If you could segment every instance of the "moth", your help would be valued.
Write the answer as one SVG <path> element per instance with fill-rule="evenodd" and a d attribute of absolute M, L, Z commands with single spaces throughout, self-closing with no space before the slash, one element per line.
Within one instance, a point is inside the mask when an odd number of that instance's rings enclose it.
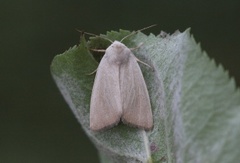
<path fill-rule="evenodd" d="M 138 64 L 138 60 L 129 48 L 119 41 L 115 41 L 105 50 L 105 54 L 101 60 L 97 70 L 92 91 L 90 106 L 90 130 L 97 131 L 112 127 L 118 124 L 120 120 L 125 124 L 126 124 L 147 130 L 151 129 L 153 126 L 153 120 L 151 106 L 148 91 L 140 68 Z"/>

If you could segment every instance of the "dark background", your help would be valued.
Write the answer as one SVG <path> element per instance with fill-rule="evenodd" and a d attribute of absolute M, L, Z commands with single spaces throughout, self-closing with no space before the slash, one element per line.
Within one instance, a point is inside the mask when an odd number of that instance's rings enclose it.
<path fill-rule="evenodd" d="M 134 0 L 130 1 L 124 0 L 87 1 L 75 0 L 0 0 L 0 103 L 0 163 L 61 163 L 98 162 L 97 152 L 92 144 L 86 136 L 58 90 L 51 77 L 49 67 L 54 56 L 63 52 L 79 42 L 79 34 L 75 28 L 98 34 L 111 30 L 125 29 L 136 30 L 156 23 L 158 26 L 148 30 L 156 34 L 161 30 L 171 33 L 178 29 L 182 31 L 190 27 L 192 33 L 198 42 L 201 42 L 202 47 L 217 63 L 221 63 L 231 76 L 235 78 L 238 86 L 240 85 L 239 63 L 240 59 L 240 0 L 232 0 L 177 0 L 179 1 L 167 0 L 146 1 Z"/>

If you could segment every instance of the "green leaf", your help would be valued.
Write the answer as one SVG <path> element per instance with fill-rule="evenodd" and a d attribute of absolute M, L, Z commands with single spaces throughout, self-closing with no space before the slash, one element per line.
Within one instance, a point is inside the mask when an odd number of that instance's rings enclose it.
<path fill-rule="evenodd" d="M 229 78 L 228 74 L 221 66 L 217 66 L 215 62 L 208 57 L 201 49 L 190 34 L 189 29 L 182 33 L 176 32 L 172 35 L 161 33 L 158 37 L 151 34 L 149 36 L 139 33 L 124 40 L 124 44 L 130 48 L 143 44 L 141 47 L 133 51 L 136 57 L 147 64 L 151 65 L 152 69 L 144 65 L 140 64 L 150 95 L 154 119 L 154 126 L 153 130 L 148 132 L 122 124 L 101 132 L 94 132 L 89 129 L 89 109 L 91 92 L 95 75 L 88 75 L 98 68 L 95 58 L 101 59 L 96 54 L 92 55 L 89 49 L 107 48 L 111 43 L 99 37 L 91 38 L 88 44 L 83 37 L 79 46 L 75 46 L 62 54 L 56 56 L 53 61 L 51 67 L 51 72 L 54 79 L 62 94 L 78 120 L 89 137 L 93 142 L 99 151 L 100 158 L 101 162 L 165 162 L 194 163 L 198 162 L 217 163 L 234 163 L 240 161 L 240 92 L 236 89 L 234 80 Z M 131 32 L 120 29 L 120 32 L 111 31 L 101 36 L 114 40 L 119 40 Z"/>

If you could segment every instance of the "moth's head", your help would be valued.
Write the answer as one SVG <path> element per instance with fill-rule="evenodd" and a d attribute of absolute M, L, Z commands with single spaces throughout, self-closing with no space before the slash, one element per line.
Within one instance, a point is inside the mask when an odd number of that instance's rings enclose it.
<path fill-rule="evenodd" d="M 131 53 L 131 50 L 128 48 L 122 43 L 118 41 L 114 41 L 106 50 L 106 53 L 104 57 L 107 57 L 109 61 L 117 64 L 118 65 L 122 65 L 120 64 L 126 63 L 126 62 L 128 59 Z"/>
<path fill-rule="evenodd" d="M 114 41 L 108 48 L 107 50 L 115 53 L 118 54 L 124 53 L 126 50 L 129 50 L 124 44 L 118 41 Z"/>

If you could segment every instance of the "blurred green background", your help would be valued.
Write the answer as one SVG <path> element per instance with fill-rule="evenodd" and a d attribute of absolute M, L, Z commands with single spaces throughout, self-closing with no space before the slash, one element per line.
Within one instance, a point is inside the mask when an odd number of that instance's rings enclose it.
<path fill-rule="evenodd" d="M 64 100 L 51 77 L 49 67 L 54 56 L 63 52 L 72 46 L 78 44 L 80 35 L 76 32 L 75 28 L 81 29 L 95 34 L 104 33 L 108 30 L 115 30 L 122 29 L 137 30 L 155 23 L 159 25 L 145 32 L 148 33 L 150 31 L 155 34 L 159 34 L 160 29 L 172 34 L 176 29 L 183 31 L 187 28 L 191 27 L 191 32 L 207 53 L 230 72 L 230 76 L 235 77 L 238 87 L 240 84 L 240 30 L 240 0 L 207 0 L 198 0 L 193 1 L 185 0 L 165 0 L 145 1 L 137 0 L 133 1 L 119 0 L 92 1 L 70 0 L 50 0 L 46 1 L 42 0 L 0 0 L 0 65 L 1 69 L 0 76 L 0 163 L 61 163 L 98 162 L 97 152 L 95 148 L 86 136 Z"/>

